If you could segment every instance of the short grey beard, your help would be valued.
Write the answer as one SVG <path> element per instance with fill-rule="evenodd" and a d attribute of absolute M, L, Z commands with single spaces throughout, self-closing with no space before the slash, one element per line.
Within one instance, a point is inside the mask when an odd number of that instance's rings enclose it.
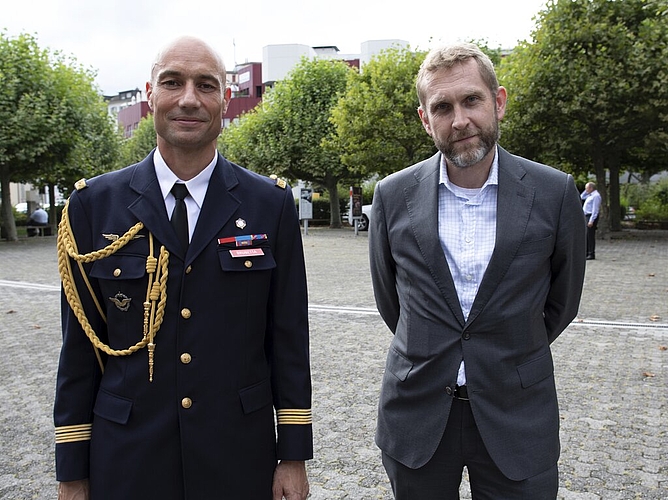
<path fill-rule="evenodd" d="M 466 168 L 476 164 L 482 160 L 497 144 L 501 135 L 498 119 L 495 126 L 495 139 L 491 144 L 484 141 L 481 146 L 474 151 L 471 151 L 460 154 L 453 155 L 445 151 L 445 148 L 437 147 L 445 157 L 448 163 L 459 168 Z"/>
<path fill-rule="evenodd" d="M 487 152 L 483 146 L 472 152 L 451 156 L 444 154 L 448 163 L 456 167 L 461 168 L 466 168 L 476 164 L 481 161 L 489 151 L 488 149 Z"/>

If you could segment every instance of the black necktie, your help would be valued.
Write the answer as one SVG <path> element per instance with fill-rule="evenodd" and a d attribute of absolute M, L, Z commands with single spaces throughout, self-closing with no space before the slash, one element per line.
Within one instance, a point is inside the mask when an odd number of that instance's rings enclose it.
<path fill-rule="evenodd" d="M 188 218 L 186 205 L 184 200 L 189 194 L 188 190 L 185 184 L 180 183 L 175 183 L 172 188 L 171 192 L 175 198 L 175 206 L 173 212 L 172 211 L 171 223 L 175 230 L 184 251 L 188 249 L 189 239 Z"/>

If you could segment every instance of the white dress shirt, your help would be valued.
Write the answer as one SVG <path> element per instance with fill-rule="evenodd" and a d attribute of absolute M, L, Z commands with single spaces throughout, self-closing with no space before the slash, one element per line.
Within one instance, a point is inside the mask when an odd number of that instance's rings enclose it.
<path fill-rule="evenodd" d="M 190 195 L 185 200 L 188 216 L 189 240 L 192 240 L 192 236 L 207 192 L 209 181 L 218 159 L 216 151 L 212 160 L 206 168 L 193 178 L 187 181 L 180 180 L 168 166 L 157 148 L 154 155 L 154 165 L 156 174 L 165 203 L 167 213 L 170 220 L 175 204 L 175 199 L 171 192 L 173 185 L 177 182 L 185 183 Z"/>
<path fill-rule="evenodd" d="M 496 222 L 498 187 L 498 151 L 494 158 L 487 181 L 481 188 L 469 189 L 460 187 L 449 181 L 445 158 L 442 156 L 439 183 L 438 228 L 440 241 L 451 273 L 465 320 L 467 319 L 494 249 L 496 236 Z M 459 368 L 457 384 L 463 386 L 466 382 L 464 359 Z"/>
<path fill-rule="evenodd" d="M 600 194 L 597 190 L 593 190 L 591 193 L 587 193 L 586 190 L 581 193 L 581 199 L 584 200 L 583 209 L 585 215 L 590 215 L 589 222 L 594 222 L 598 218 L 601 204 L 601 198 Z"/>

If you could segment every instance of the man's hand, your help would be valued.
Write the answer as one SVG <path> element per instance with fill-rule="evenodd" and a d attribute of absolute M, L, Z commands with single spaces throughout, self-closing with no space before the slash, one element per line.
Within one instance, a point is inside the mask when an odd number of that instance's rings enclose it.
<path fill-rule="evenodd" d="M 281 500 L 284 498 L 287 500 L 305 500 L 309 492 L 309 485 L 304 461 L 281 461 L 277 466 L 274 473 L 273 484 L 273 500 Z"/>
<path fill-rule="evenodd" d="M 88 479 L 68 482 L 60 482 L 58 489 L 58 500 L 90 500 L 90 488 Z"/>

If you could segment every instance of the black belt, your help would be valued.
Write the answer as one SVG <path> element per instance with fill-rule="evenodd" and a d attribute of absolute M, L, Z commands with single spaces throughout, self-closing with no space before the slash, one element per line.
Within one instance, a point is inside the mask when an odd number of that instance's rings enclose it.
<path fill-rule="evenodd" d="M 468 395 L 467 386 L 466 385 L 460 386 L 457 385 L 453 393 L 454 398 L 461 400 L 468 401 L 469 399 Z"/>

